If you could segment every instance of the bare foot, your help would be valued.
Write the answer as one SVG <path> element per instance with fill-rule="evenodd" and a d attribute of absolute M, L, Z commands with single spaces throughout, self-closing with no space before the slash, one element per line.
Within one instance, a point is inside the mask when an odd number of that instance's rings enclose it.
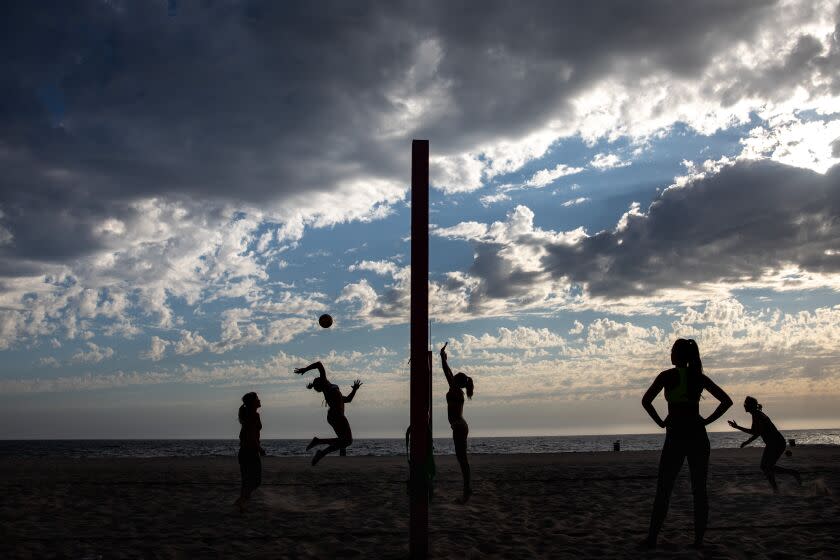
<path fill-rule="evenodd" d="M 327 454 L 322 450 L 318 450 L 314 456 L 310 465 L 314 466 Z"/>
<path fill-rule="evenodd" d="M 313 438 L 306 448 L 307 451 L 312 449 L 314 446 L 318 445 L 319 440 L 317 437 L 313 437 Z"/>

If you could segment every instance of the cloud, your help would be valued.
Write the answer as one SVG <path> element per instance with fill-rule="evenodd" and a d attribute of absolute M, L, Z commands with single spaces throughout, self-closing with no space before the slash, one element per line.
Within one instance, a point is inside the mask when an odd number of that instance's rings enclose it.
<path fill-rule="evenodd" d="M 157 336 L 152 336 L 150 349 L 141 353 L 140 357 L 144 359 L 149 359 L 153 361 L 159 361 L 165 356 L 166 348 L 172 343 Z"/>
<path fill-rule="evenodd" d="M 590 294 L 612 298 L 655 293 L 659 290 L 716 284 L 742 286 L 767 280 L 783 269 L 793 266 L 805 273 L 824 275 L 824 285 L 838 287 L 832 277 L 840 271 L 840 261 L 824 253 L 837 244 L 840 234 L 832 217 L 840 211 L 840 167 L 835 167 L 825 175 L 769 162 L 745 162 L 724 167 L 716 174 L 666 189 L 643 215 L 633 209 L 622 217 L 620 228 L 613 232 L 603 231 L 583 238 L 575 245 L 553 243 L 546 247 L 547 254 L 543 263 L 553 276 L 569 278 L 573 282 L 585 285 Z M 782 288 L 782 280 L 775 287 Z"/>
<path fill-rule="evenodd" d="M 582 204 L 590 200 L 590 198 L 586 197 L 578 197 L 578 198 L 565 201 L 562 205 L 564 207 L 569 207 Z"/>
<path fill-rule="evenodd" d="M 478 337 L 469 334 L 465 335 L 459 340 L 453 341 L 451 347 L 457 352 L 468 355 L 478 350 L 512 349 L 523 350 L 538 348 L 562 348 L 566 346 L 566 342 L 564 338 L 546 328 L 537 329 L 521 326 L 512 329 L 500 327 L 496 336 L 487 333 Z"/>
<path fill-rule="evenodd" d="M 211 347 L 210 343 L 203 337 L 199 334 L 186 330 L 182 330 L 180 340 L 175 343 L 174 348 L 176 354 L 181 355 L 190 355 L 199 353 L 208 349 Z"/>
<path fill-rule="evenodd" d="M 186 326 L 173 301 L 193 306 L 209 300 L 231 305 L 270 305 L 273 293 L 265 284 L 273 252 L 301 243 L 307 228 L 381 219 L 405 198 L 411 138 L 432 138 L 433 178 L 445 192 L 472 191 L 545 155 L 560 140 L 578 135 L 589 143 L 626 137 L 636 142 L 668 130 L 678 121 L 704 134 L 750 121 L 755 113 L 767 123 L 744 147 L 753 154 L 823 168 L 836 160 L 831 144 L 834 124 L 795 123 L 786 118 L 800 110 L 826 116 L 837 105 L 840 52 L 835 31 L 838 13 L 834 2 L 706 1 L 640 3 L 610 19 L 598 6 L 536 2 L 527 9 L 491 1 L 479 13 L 440 2 L 342 6 L 330 11 L 280 4 L 206 5 L 172 19 L 156 4 L 107 5 L 93 0 L 43 13 L 26 4 L 10 7 L 5 17 L 17 25 L 0 39 L 7 74 L 0 117 L 0 157 L 6 188 L 0 190 L 0 350 L 42 337 L 140 334 L 139 320 L 182 331 Z M 532 263 L 543 249 L 508 243 L 503 250 L 511 270 L 498 272 L 491 249 L 483 246 L 470 277 L 450 275 L 442 286 L 453 301 L 475 284 L 489 295 L 510 294 L 519 306 L 552 297 L 561 286 Z M 535 173 L 526 184 L 539 188 L 574 168 L 560 166 Z M 499 304 L 473 297 L 472 311 L 500 313 Z M 396 298 L 375 313 L 398 313 Z M 600 283 L 584 270 L 583 279 L 597 291 Z M 44 43 L 41 38 L 56 33 L 62 40 Z M 266 337 L 266 322 L 252 326 Z M 527 296 L 526 285 L 541 287 Z"/>
<path fill-rule="evenodd" d="M 645 213 L 635 204 L 621 218 L 615 230 L 588 234 L 580 230 L 559 233 L 533 227 L 533 211 L 520 205 L 506 220 L 489 226 L 473 222 L 433 230 L 436 235 L 471 241 L 477 254 L 469 273 L 479 279 L 481 287 L 471 297 L 509 298 L 516 294 L 542 292 L 549 278 L 582 286 L 588 296 L 613 300 L 631 297 L 647 298 L 669 290 L 702 291 L 704 285 L 739 287 L 752 284 L 779 289 L 820 285 L 837 288 L 840 263 L 832 252 L 840 238 L 834 218 L 840 211 L 840 167 L 832 168 L 826 175 L 765 161 L 744 161 L 718 166 L 664 190 Z"/>
<path fill-rule="evenodd" d="M 87 351 L 81 349 L 72 356 L 72 361 L 76 363 L 98 363 L 114 356 L 114 350 L 109 347 L 101 347 L 91 342 L 87 342 L 86 345 Z"/>
<path fill-rule="evenodd" d="M 537 172 L 529 179 L 525 183 L 526 186 L 540 188 L 549 185 L 559 178 L 581 172 L 583 168 L 568 166 L 564 164 L 558 164 L 552 169 L 543 169 Z"/>
<path fill-rule="evenodd" d="M 71 9 L 61 6 L 46 16 L 23 4 L 6 15 L 17 26 L 2 39 L 9 77 L 0 137 L 6 180 L 19 187 L 2 191 L 5 249 L 17 258 L 41 262 L 63 262 L 126 242 L 139 200 L 179 203 L 207 216 L 233 205 L 246 212 L 258 208 L 279 224 L 276 239 L 298 241 L 305 227 L 377 218 L 404 197 L 410 138 L 433 138 L 433 176 L 447 193 L 477 189 L 482 180 L 513 171 L 542 154 L 558 139 L 580 133 L 586 138 L 647 135 L 683 120 L 702 131 L 743 121 L 749 110 L 790 101 L 799 87 L 811 92 L 811 105 L 837 92 L 838 54 L 831 3 L 802 3 L 801 9 L 783 8 L 770 1 L 639 3 L 621 17 L 607 18 L 598 6 L 533 3 L 527 10 L 491 1 L 478 15 L 443 3 L 344 6 L 326 13 L 311 7 L 262 4 L 201 7 L 191 14 L 200 24 L 188 26 L 186 16 L 169 17 L 156 4 L 113 6 L 90 0 Z M 33 85 L 56 92 L 64 101 L 60 119 L 55 120 L 55 103 L 32 95 Z M 39 38 L 58 28 L 63 41 L 46 44 Z M 540 187 L 557 169 L 531 180 Z M 519 24 L 533 30 L 524 42 Z"/>
<path fill-rule="evenodd" d="M 499 202 L 510 201 L 510 196 L 503 193 L 493 195 L 487 195 L 480 197 L 480 202 L 484 207 L 488 207 Z"/>
<path fill-rule="evenodd" d="M 788 165 L 805 168 L 824 173 L 832 166 L 840 163 L 840 155 L 832 146 L 832 142 L 840 133 L 840 120 L 818 120 L 807 122 L 792 117 L 784 122 L 753 128 L 748 137 L 740 140 L 743 148 L 740 158 L 758 159 L 768 158 Z"/>
<path fill-rule="evenodd" d="M 840 239 L 835 218 L 840 210 L 840 167 L 833 168 L 824 175 L 767 161 L 738 161 L 704 165 L 704 172 L 697 171 L 664 190 L 644 213 L 636 203 L 619 220 L 615 230 L 590 234 L 581 229 L 562 233 L 534 227 L 534 212 L 520 205 L 504 221 L 488 225 L 470 221 L 432 231 L 434 235 L 471 242 L 475 257 L 468 274 L 478 283 L 469 293 L 471 309 L 497 308 L 490 300 L 520 299 L 516 305 L 569 306 L 602 305 L 609 301 L 632 307 L 659 299 L 686 303 L 747 286 L 784 290 L 823 287 L 839 289 L 840 261 L 834 251 Z"/>
<path fill-rule="evenodd" d="M 608 169 L 625 167 L 631 165 L 631 162 L 621 160 L 619 156 L 614 154 L 597 153 L 590 162 L 590 166 L 600 170 L 606 170 Z"/>

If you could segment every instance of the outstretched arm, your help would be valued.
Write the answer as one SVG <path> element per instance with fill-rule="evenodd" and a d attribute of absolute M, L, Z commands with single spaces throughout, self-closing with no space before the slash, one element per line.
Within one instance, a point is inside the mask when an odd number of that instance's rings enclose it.
<path fill-rule="evenodd" d="M 351 392 L 346 396 L 343 397 L 343 402 L 347 403 L 351 403 L 356 393 L 359 388 L 363 383 L 358 379 L 353 383 Z"/>
<path fill-rule="evenodd" d="M 712 381 L 705 374 L 703 377 L 703 388 L 720 401 L 718 406 L 709 417 L 704 420 L 705 425 L 709 425 L 719 418 L 732 406 L 733 402 L 726 392 Z"/>
<path fill-rule="evenodd" d="M 442 368 L 446 377 L 448 383 L 451 389 L 453 386 L 453 376 L 452 371 L 448 364 L 447 355 L 445 349 L 448 344 L 448 342 L 443 345 L 440 351 L 440 355 L 442 362 Z"/>
<path fill-rule="evenodd" d="M 652 403 L 655 398 L 664 387 L 663 376 L 664 371 L 657 376 L 642 398 L 642 405 L 654 422 L 660 427 L 664 428 L 666 425 L 659 415 Z"/>
<path fill-rule="evenodd" d="M 745 433 L 754 435 L 755 438 L 759 434 L 754 434 L 752 430 L 739 425 L 735 422 L 735 421 L 731 420 L 727 422 L 730 426 L 741 431 Z"/>
<path fill-rule="evenodd" d="M 295 368 L 293 372 L 301 375 L 313 369 L 317 369 L 320 373 L 320 377 L 326 380 L 326 375 L 324 367 L 320 361 L 317 361 L 309 365 L 304 368 Z"/>

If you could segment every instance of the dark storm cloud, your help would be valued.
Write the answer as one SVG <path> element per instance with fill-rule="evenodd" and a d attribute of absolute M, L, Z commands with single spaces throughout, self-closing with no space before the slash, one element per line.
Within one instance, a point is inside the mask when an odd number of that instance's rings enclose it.
<path fill-rule="evenodd" d="M 180 4 L 173 16 L 162 2 L 4 3 L 0 89 L 0 162 L 4 170 L 0 192 L 1 222 L 14 239 L 0 247 L 0 258 L 61 261 L 97 249 L 104 243 L 94 230 L 104 218 L 133 219 L 132 201 L 145 196 L 213 204 L 282 204 L 290 195 L 334 189 L 341 178 L 376 177 L 405 181 L 409 137 L 431 137 L 437 153 L 450 153 L 502 136 L 514 137 L 562 114 L 568 98 L 607 74 L 640 75 L 661 69 L 683 76 L 700 72 L 717 53 L 755 33 L 771 1 L 672 1 L 647 2 L 437 3 L 224 3 Z M 446 108 L 423 121 L 416 130 L 400 129 L 387 136 L 388 116 L 404 109 L 389 92 L 406 83 L 422 92 L 431 80 L 446 85 Z M 421 45 L 430 42 L 440 48 L 441 60 L 430 76 L 408 76 Z"/>
<path fill-rule="evenodd" d="M 840 273 L 840 166 L 835 166 L 826 175 L 766 161 L 727 166 L 717 174 L 684 187 L 666 189 L 644 215 L 628 213 L 626 227 L 620 231 L 602 231 L 571 246 L 558 244 L 547 246 L 548 255 L 542 260 L 546 271 L 557 277 L 567 277 L 574 282 L 585 283 L 591 295 L 618 298 L 629 295 L 648 295 L 662 289 L 686 287 L 707 282 L 721 282 L 737 285 L 792 264 L 811 272 Z"/>

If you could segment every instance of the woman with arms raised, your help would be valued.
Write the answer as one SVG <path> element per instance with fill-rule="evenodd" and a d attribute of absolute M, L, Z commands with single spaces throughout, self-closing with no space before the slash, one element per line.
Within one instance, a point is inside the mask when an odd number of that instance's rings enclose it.
<path fill-rule="evenodd" d="M 296 368 L 294 372 L 301 375 L 313 369 L 317 369 L 320 375 L 307 385 L 307 388 L 323 393 L 328 407 L 327 421 L 334 430 L 337 438 L 323 438 L 313 437 L 306 449 L 308 450 L 319 445 L 328 445 L 323 449 L 319 449 L 310 463 L 314 466 L 326 455 L 351 445 L 353 440 L 350 425 L 345 415 L 344 404 L 352 401 L 362 382 L 358 379 L 353 383 L 351 392 L 347 396 L 343 396 L 338 386 L 329 382 L 322 362 L 318 361 L 303 368 Z"/>
<path fill-rule="evenodd" d="M 446 395 L 448 418 L 453 434 L 453 440 L 457 459 L 461 468 L 463 479 L 463 502 L 467 501 L 472 494 L 470 468 L 467 456 L 467 438 L 469 431 L 468 425 L 463 417 L 464 397 L 463 389 L 466 389 L 468 399 L 472 398 L 474 387 L 472 378 L 461 372 L 454 376 L 448 364 L 447 355 L 445 351 L 447 343 L 440 349 L 440 355 L 442 362 L 442 367 L 448 383 L 449 389 Z"/>
<path fill-rule="evenodd" d="M 694 340 L 678 339 L 671 349 L 671 362 L 675 367 L 662 372 L 657 376 L 643 397 L 642 405 L 656 424 L 667 430 L 659 465 L 657 487 L 646 545 L 652 548 L 656 547 L 657 537 L 667 513 L 671 491 L 684 461 L 688 458 L 694 502 L 694 546 L 701 547 L 708 519 L 708 500 L 706 487 L 710 450 L 710 446 L 705 427 L 721 417 L 732 404 L 730 397 L 704 374 L 697 344 Z M 704 419 L 699 413 L 699 400 L 703 389 L 719 400 L 719 405 L 709 417 Z M 654 399 L 663 389 L 668 406 L 668 415 L 662 420 L 652 403 Z"/>

